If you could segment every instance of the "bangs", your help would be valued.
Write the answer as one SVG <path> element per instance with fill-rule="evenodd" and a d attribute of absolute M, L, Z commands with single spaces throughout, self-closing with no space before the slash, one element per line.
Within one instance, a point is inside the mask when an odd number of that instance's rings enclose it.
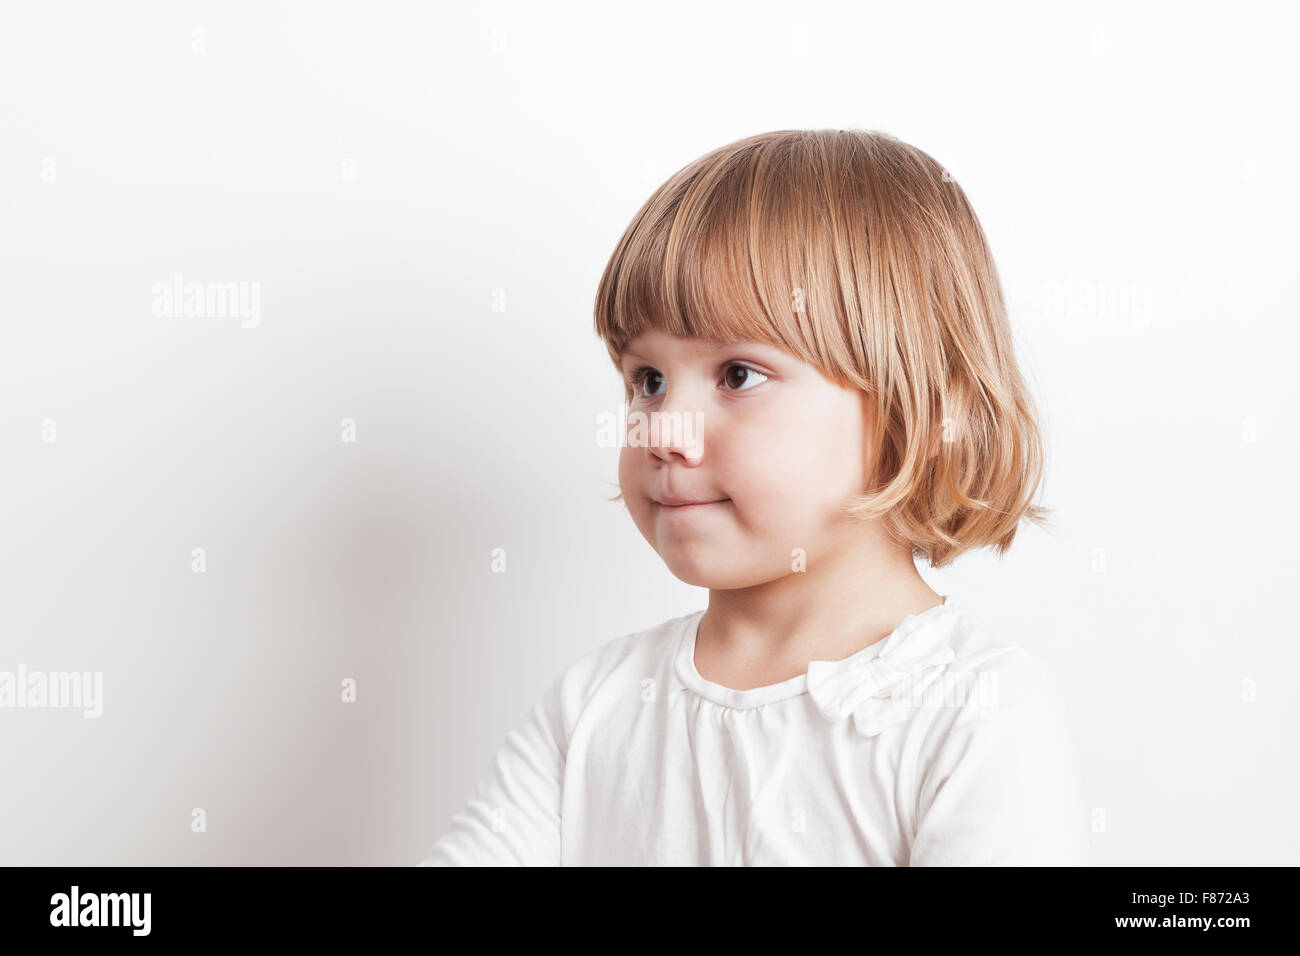
<path fill-rule="evenodd" d="M 813 205 L 829 193 L 802 161 L 802 154 L 781 140 L 769 138 L 711 152 L 680 171 L 651 196 L 629 226 L 609 262 L 597 294 L 594 323 L 616 366 L 629 342 L 647 329 L 722 343 L 753 341 L 783 349 L 834 377 L 836 368 L 809 314 L 821 311 L 823 323 L 842 312 L 818 285 L 819 277 L 811 266 L 833 239 L 826 226 L 834 217 Z"/>

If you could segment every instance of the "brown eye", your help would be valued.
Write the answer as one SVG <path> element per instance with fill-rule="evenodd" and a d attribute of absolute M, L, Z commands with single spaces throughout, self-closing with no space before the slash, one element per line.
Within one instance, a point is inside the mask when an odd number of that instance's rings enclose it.
<path fill-rule="evenodd" d="M 724 380 L 729 384 L 734 384 L 733 390 L 747 390 L 745 386 L 750 387 L 761 383 L 768 378 L 762 373 L 743 365 L 733 365 L 728 367 Z M 734 373 L 741 373 L 738 381 L 734 378 Z M 758 376 L 759 381 L 754 381 L 754 376 Z"/>
<path fill-rule="evenodd" d="M 646 386 L 647 381 L 652 377 L 656 378 L 661 377 L 657 372 L 650 368 L 646 367 L 640 367 L 635 370 L 630 379 L 630 384 L 634 393 L 639 390 L 645 393 L 649 392 Z"/>

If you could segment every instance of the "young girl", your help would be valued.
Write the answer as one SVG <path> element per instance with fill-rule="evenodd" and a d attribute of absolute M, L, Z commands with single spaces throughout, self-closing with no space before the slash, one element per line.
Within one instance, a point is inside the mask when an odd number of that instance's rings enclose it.
<path fill-rule="evenodd" d="M 1087 828 L 1071 733 L 1052 675 L 1037 656 L 988 635 L 968 607 L 927 587 L 913 559 L 941 568 L 969 549 L 1007 550 L 1022 519 L 1043 523 L 1047 512 L 1031 503 L 1041 479 L 1042 451 L 1032 403 L 1017 368 L 1000 285 L 981 227 L 961 188 L 931 156 L 884 133 L 798 129 L 753 136 L 713 151 L 682 169 L 655 192 L 629 225 L 604 272 L 596 300 L 596 328 L 625 379 L 630 435 L 649 420 L 651 440 L 626 442 L 619 461 L 620 495 L 638 529 L 678 579 L 709 590 L 708 608 L 605 642 L 563 671 L 503 745 L 469 801 L 421 865 L 1071 865 L 1087 863 Z"/>

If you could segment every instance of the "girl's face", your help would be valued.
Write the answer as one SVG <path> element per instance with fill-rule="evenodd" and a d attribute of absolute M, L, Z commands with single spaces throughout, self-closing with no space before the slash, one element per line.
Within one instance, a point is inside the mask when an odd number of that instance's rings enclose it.
<path fill-rule="evenodd" d="M 721 344 L 649 330 L 627 344 L 621 370 L 627 379 L 639 374 L 629 410 L 629 437 L 620 454 L 619 479 L 624 500 L 637 527 L 676 577 L 689 584 L 712 589 L 738 589 L 764 583 L 791 573 L 800 548 L 809 563 L 862 539 L 863 526 L 839 512 L 848 499 L 866 488 L 869 397 L 862 391 L 833 384 L 813 367 L 775 347 L 757 343 Z M 638 419 L 659 420 L 658 434 L 643 421 L 641 430 L 659 443 L 632 445 Z M 663 502 L 674 499 L 706 503 L 674 508 Z"/>

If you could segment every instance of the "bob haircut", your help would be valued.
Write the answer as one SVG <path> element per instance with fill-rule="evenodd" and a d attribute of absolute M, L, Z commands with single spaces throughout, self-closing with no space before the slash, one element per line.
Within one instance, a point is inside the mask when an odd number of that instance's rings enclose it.
<path fill-rule="evenodd" d="M 1022 517 L 1044 526 L 1050 510 L 1031 503 L 1043 476 L 1043 448 L 1034 406 L 1016 363 L 1001 285 L 981 225 L 961 188 L 931 156 L 891 135 L 872 130 L 779 130 L 748 137 L 709 152 L 677 172 L 651 195 L 625 230 L 601 277 L 595 303 L 595 327 L 617 368 L 628 342 L 648 328 L 718 342 L 753 341 L 772 345 L 808 363 L 833 383 L 867 392 L 875 412 L 869 486 L 844 505 L 848 516 L 879 521 L 888 536 L 939 568 L 966 551 L 992 545 L 1001 557 L 1011 545 Z"/>

